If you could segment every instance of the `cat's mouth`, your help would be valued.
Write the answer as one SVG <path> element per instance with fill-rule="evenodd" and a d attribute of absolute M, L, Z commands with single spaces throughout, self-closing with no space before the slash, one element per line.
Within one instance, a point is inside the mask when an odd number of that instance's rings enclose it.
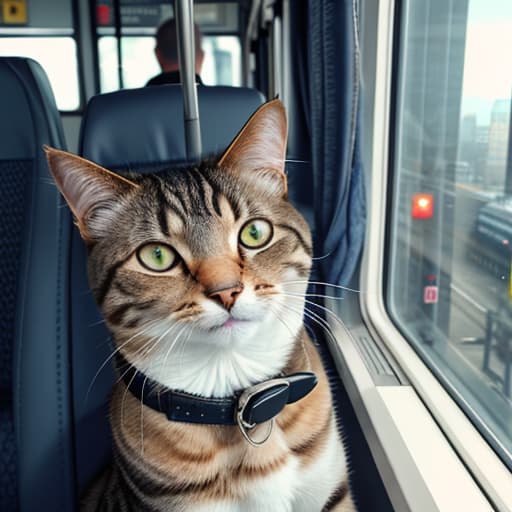
<path fill-rule="evenodd" d="M 250 320 L 244 319 L 236 319 L 232 317 L 230 317 L 220 326 L 223 328 L 230 328 L 250 322 Z"/>
<path fill-rule="evenodd" d="M 236 318 L 230 315 L 226 320 L 216 325 L 210 327 L 209 331 L 216 331 L 225 330 L 230 331 L 237 328 L 247 326 L 253 323 L 251 319 Z"/>

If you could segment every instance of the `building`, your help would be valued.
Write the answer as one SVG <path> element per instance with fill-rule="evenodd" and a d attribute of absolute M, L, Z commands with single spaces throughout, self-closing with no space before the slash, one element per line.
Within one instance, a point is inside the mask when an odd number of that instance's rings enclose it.
<path fill-rule="evenodd" d="M 510 115 L 510 105 L 511 103 L 509 99 L 502 99 L 494 102 L 491 114 L 491 119 L 489 129 L 487 158 L 484 175 L 484 181 L 487 186 L 495 187 L 504 190 L 506 174 L 508 143 Z"/>

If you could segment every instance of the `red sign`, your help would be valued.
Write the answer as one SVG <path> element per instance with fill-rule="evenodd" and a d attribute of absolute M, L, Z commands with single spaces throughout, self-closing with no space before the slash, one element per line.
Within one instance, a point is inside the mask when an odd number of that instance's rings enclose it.
<path fill-rule="evenodd" d="M 110 6 L 106 5 L 97 5 L 96 8 L 96 12 L 97 24 L 101 26 L 105 26 L 110 24 L 112 23 L 111 18 L 111 10 Z"/>
<path fill-rule="evenodd" d="M 424 294 L 423 299 L 425 304 L 434 304 L 438 302 L 438 287 L 436 286 L 425 286 L 424 289 Z"/>

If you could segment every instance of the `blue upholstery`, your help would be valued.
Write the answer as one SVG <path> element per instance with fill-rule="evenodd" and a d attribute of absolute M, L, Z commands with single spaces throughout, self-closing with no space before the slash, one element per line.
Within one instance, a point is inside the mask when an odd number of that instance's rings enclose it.
<path fill-rule="evenodd" d="M 94 97 L 90 101 L 83 118 L 80 145 L 81 155 L 112 170 L 136 170 L 143 172 L 161 169 L 186 160 L 181 87 L 177 84 L 140 89 L 119 91 Z M 73 364 L 73 383 L 77 474 L 80 491 L 84 489 L 101 467 L 110 458 L 110 444 L 107 406 L 114 373 L 109 363 L 94 377 L 113 349 L 108 341 L 109 335 L 88 289 L 86 273 L 86 254 L 76 229 L 73 234 L 71 265 Z M 265 101 L 260 93 L 252 89 L 225 87 L 200 87 L 198 91 L 203 149 L 203 157 L 215 154 L 225 149 L 251 115 Z"/>
<path fill-rule="evenodd" d="M 181 85 L 166 85 L 157 87 L 127 90 L 97 96 L 90 101 L 83 120 L 80 151 L 83 156 L 108 168 L 124 168 L 130 165 L 136 168 L 150 164 L 169 162 L 181 162 L 186 160 Z M 231 142 L 250 115 L 261 105 L 264 100 L 261 94 L 254 89 L 227 87 L 212 87 L 198 86 L 198 93 L 203 149 L 203 156 L 218 154 Z"/>
<path fill-rule="evenodd" d="M 0 296 L 0 384 L 0 510 L 12 510 L 17 506 L 16 447 L 13 417 L 13 396 L 12 361 L 16 311 L 16 300 L 18 292 L 18 277 L 20 270 L 20 263 L 24 218 L 24 198 L 31 181 L 32 160 L 0 160 L 0 167 L 0 229 L 0 288 L 2 292 Z"/>
<path fill-rule="evenodd" d="M 69 234 L 65 228 L 71 224 L 66 209 L 59 208 L 59 196 L 55 187 L 51 184 L 42 144 L 63 147 L 64 143 L 59 116 L 50 86 L 42 68 L 30 59 L 0 58 L 0 219 L 0 284 L 2 291 L 0 302 L 0 502 L 0 510 L 10 511 L 55 510 L 74 510 L 72 445 L 70 435 L 71 407 L 69 389 L 69 347 L 67 335 L 67 290 L 65 258 L 69 249 Z"/>

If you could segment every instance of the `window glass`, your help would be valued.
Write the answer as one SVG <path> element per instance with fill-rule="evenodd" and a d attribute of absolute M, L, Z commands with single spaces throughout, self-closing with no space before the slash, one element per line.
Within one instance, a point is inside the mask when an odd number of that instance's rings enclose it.
<path fill-rule="evenodd" d="M 203 49 L 205 53 L 201 77 L 206 85 L 228 85 L 239 86 L 241 82 L 241 50 L 239 37 L 234 36 L 203 36 Z M 131 88 L 142 87 L 152 77 L 160 73 L 160 69 L 154 53 L 155 39 L 151 36 L 122 36 L 121 41 L 123 82 L 124 88 Z M 101 91 L 106 92 L 119 89 L 117 45 L 115 36 L 104 36 L 99 38 L 98 47 L 99 51 Z"/>
<path fill-rule="evenodd" d="M 201 75 L 203 80 L 206 85 L 218 85 L 241 86 L 241 49 L 239 37 L 233 36 L 203 36 L 203 49 L 205 53 L 203 67 Z"/>
<path fill-rule="evenodd" d="M 27 37 L 0 37 L 0 56 L 13 56 L 28 57 L 37 61 L 43 68 L 47 74 L 56 99 L 57 107 L 62 111 L 70 111 L 77 110 L 80 104 L 76 42 L 72 37 Z"/>
<path fill-rule="evenodd" d="M 119 89 L 118 64 L 118 58 L 116 44 L 116 37 L 105 36 L 98 39 L 98 50 L 100 74 L 100 84 L 101 92 L 111 92 Z"/>
<path fill-rule="evenodd" d="M 393 184 L 386 292 L 388 306 L 393 320 L 506 462 L 511 465 L 512 441 L 512 164 L 511 118 L 512 65 L 506 57 L 512 47 L 512 2 L 508 0 L 471 0 L 456 2 L 441 0 L 409 1 L 402 4 L 394 118 Z"/>

